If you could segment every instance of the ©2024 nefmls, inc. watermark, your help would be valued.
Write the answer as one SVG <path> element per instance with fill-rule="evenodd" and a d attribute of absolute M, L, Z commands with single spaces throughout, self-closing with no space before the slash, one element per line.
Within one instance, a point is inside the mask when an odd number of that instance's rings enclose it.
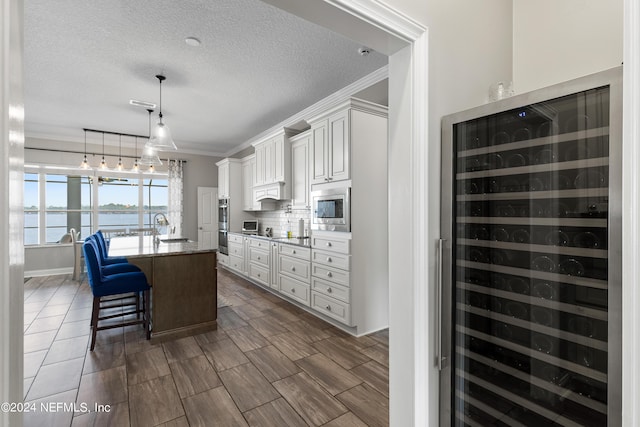
<path fill-rule="evenodd" d="M 77 413 L 100 412 L 110 412 L 111 406 L 106 404 L 79 402 L 4 402 L 0 404 L 0 412 L 6 413 L 19 412 L 38 412 L 51 413 L 70 412 Z"/>

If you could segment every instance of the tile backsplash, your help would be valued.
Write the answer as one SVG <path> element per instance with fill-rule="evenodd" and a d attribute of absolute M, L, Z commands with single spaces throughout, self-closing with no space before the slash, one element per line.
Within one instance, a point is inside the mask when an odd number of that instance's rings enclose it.
<path fill-rule="evenodd" d="M 305 222 L 305 234 L 307 237 L 310 233 L 310 225 L 311 213 L 310 209 L 290 209 L 290 202 L 282 202 L 278 205 L 278 209 L 273 211 L 258 211 L 254 213 L 259 222 L 259 234 L 264 234 L 265 228 L 270 227 L 273 229 L 273 237 L 286 237 L 289 230 L 292 231 L 293 237 L 298 237 L 298 222 L 302 218 Z"/>

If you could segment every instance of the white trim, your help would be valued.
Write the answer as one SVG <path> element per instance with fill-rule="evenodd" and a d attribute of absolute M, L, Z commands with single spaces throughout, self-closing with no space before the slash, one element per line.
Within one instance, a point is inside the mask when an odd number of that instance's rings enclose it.
<path fill-rule="evenodd" d="M 324 0 L 328 3 L 359 18 L 363 21 L 383 30 L 388 33 L 409 43 L 414 42 L 419 39 L 426 30 L 426 28 L 414 20 L 396 10 L 377 0 Z"/>
<path fill-rule="evenodd" d="M 411 142 L 412 160 L 412 189 L 411 193 L 413 220 L 412 229 L 409 234 L 414 236 L 412 240 L 413 273 L 415 294 L 414 317 L 414 340 L 415 346 L 414 373 L 415 377 L 414 392 L 414 426 L 429 425 L 429 419 L 438 420 L 438 401 L 428 397 L 439 394 L 438 380 L 439 374 L 433 362 L 434 347 L 428 344 L 434 342 L 433 316 L 429 307 L 435 307 L 434 294 L 432 290 L 436 288 L 435 283 L 435 266 L 429 261 L 435 259 L 434 251 L 435 246 L 430 243 L 436 239 L 429 236 L 429 227 L 433 220 L 430 215 L 428 191 L 429 187 L 429 168 L 425 166 L 430 164 L 428 138 L 429 126 L 428 119 L 428 32 L 424 31 L 420 37 L 413 42 L 412 63 L 412 84 L 413 88 L 412 105 L 412 125 L 413 129 Z M 437 209 L 434 215 L 439 218 Z M 430 406 L 430 401 L 437 406 Z M 429 387 L 435 384 L 435 388 Z M 432 380 L 434 374 L 436 379 Z"/>
<path fill-rule="evenodd" d="M 73 273 L 73 267 L 64 267 L 62 268 L 58 268 L 46 269 L 38 270 L 24 271 L 24 278 L 31 277 L 40 277 L 54 275 L 64 275 Z"/>
<path fill-rule="evenodd" d="M 310 118 L 318 115 L 337 104 L 343 102 L 355 94 L 387 78 L 388 78 L 388 65 L 377 70 L 349 85 L 339 90 L 305 109 L 274 126 L 264 131 L 226 153 L 225 157 L 235 154 L 270 137 L 279 132 L 282 132 L 285 127 L 291 127 L 301 121 L 306 121 Z"/>
<path fill-rule="evenodd" d="M 622 426 L 640 426 L 640 407 L 636 404 L 640 393 L 640 368 L 637 356 L 640 351 L 640 313 L 637 308 L 640 304 L 640 264 L 638 260 L 640 256 L 640 218 L 638 214 L 640 210 L 640 138 L 640 5 L 637 0 L 624 0 L 624 17 L 623 122 L 622 221 L 623 248 L 622 277 L 622 326 Z"/>
<path fill-rule="evenodd" d="M 23 402 L 23 358 L 24 304 L 23 270 L 24 266 L 23 233 L 23 189 L 22 170 L 24 162 L 24 114 L 23 91 L 23 0 L 0 0 L 0 213 L 0 402 Z M 0 426 L 22 427 L 22 412 L 11 413 L 0 410 Z"/>

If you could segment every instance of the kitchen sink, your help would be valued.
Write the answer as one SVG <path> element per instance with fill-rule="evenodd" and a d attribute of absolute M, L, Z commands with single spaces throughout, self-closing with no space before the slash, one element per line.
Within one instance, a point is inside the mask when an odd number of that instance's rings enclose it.
<path fill-rule="evenodd" d="M 160 239 L 161 242 L 170 243 L 183 242 L 187 242 L 190 240 L 187 238 L 179 237 L 181 238 L 166 238 Z"/>

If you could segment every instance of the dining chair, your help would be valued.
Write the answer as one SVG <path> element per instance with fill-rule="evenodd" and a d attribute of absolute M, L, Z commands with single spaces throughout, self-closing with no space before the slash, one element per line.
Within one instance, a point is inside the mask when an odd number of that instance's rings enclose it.
<path fill-rule="evenodd" d="M 142 324 L 146 334 L 146 339 L 150 340 L 150 309 L 150 287 L 143 272 L 137 271 L 118 272 L 111 274 L 105 274 L 100 262 L 99 249 L 94 239 L 87 239 L 83 245 L 88 279 L 93 295 L 93 304 L 91 320 L 91 327 L 92 333 L 90 351 L 94 351 L 97 332 L 102 330 L 133 325 Z M 123 321 L 119 323 L 110 323 L 101 327 L 98 322 L 123 316 Z M 112 314 L 100 315 L 100 311 L 114 308 L 122 308 L 123 312 Z M 142 306 L 137 302 L 135 296 L 142 294 Z M 125 268 L 124 264 L 115 264 L 111 267 L 119 269 Z M 136 314 L 136 320 L 127 320 L 126 316 Z M 136 307 L 133 311 L 124 311 L 124 307 Z M 134 302 L 130 301 L 130 297 L 134 297 Z"/>

